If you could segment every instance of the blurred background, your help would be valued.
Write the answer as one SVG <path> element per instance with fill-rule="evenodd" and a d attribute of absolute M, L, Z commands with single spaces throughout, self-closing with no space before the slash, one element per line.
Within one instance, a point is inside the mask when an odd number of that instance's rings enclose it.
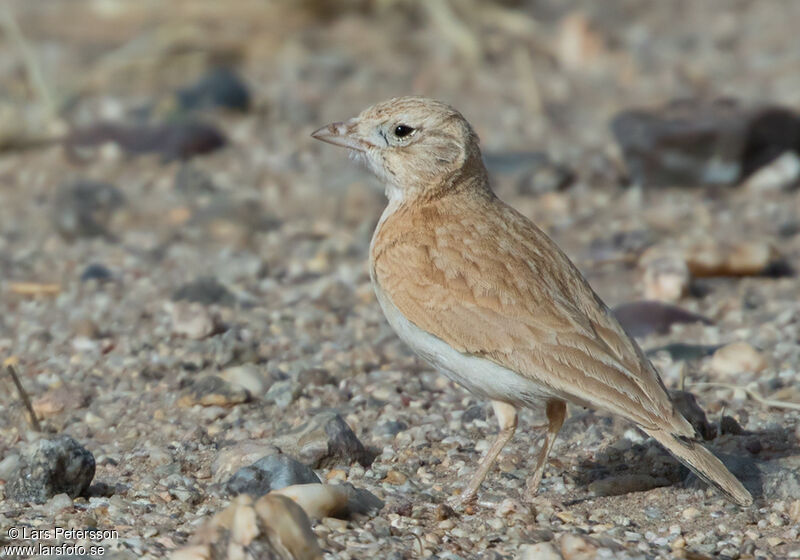
<path fill-rule="evenodd" d="M 422 416 L 481 404 L 444 385 L 392 335 L 373 298 L 366 265 L 369 238 L 384 205 L 382 186 L 341 152 L 308 137 L 313 130 L 389 97 L 414 94 L 439 98 L 458 108 L 477 129 L 495 190 L 553 236 L 610 304 L 628 304 L 619 315 L 657 361 L 670 388 L 689 380 L 745 385 L 774 398 L 798 404 L 800 212 L 800 51 L 797 33 L 800 2 L 741 0 L 690 1 L 422 0 L 5 0 L 0 8 L 0 355 L 16 357 L 36 409 L 51 430 L 71 433 L 98 456 L 98 477 L 149 496 L 148 456 L 201 425 L 215 443 L 199 449 L 182 473 L 207 465 L 230 439 L 264 438 L 298 424 L 319 407 L 337 407 L 360 437 L 372 442 L 377 419 L 399 420 L 413 428 L 445 423 Z M 246 384 L 230 368 L 256 365 L 249 391 L 206 411 L 201 379 L 219 374 Z M 9 393 L 0 398 L 0 449 L 11 455 L 33 438 L 21 417 L 21 404 Z M 742 412 L 748 392 L 698 387 L 709 413 Z M 740 421 L 751 428 L 797 426 L 797 412 L 763 408 Z M 194 514 L 173 503 L 165 528 L 189 530 Z M 198 476 L 210 510 L 220 499 Z M 260 399 L 272 382 L 281 382 L 281 396 Z M 444 467 L 435 480 L 444 483 L 458 471 Z M 304 371 L 326 371 L 318 387 Z M 392 505 L 401 498 L 369 485 Z M 605 431 L 581 448 L 600 448 Z M 401 393 L 422 404 L 411 412 Z M 469 428 L 489 438 L 493 427 Z"/>

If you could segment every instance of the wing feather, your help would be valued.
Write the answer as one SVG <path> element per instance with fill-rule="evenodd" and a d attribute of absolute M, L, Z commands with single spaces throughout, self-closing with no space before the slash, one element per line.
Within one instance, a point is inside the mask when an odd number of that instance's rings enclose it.
<path fill-rule="evenodd" d="M 485 357 L 573 402 L 609 410 L 650 429 L 668 427 L 677 433 L 687 433 L 687 422 L 675 412 L 662 382 L 635 342 L 631 340 L 565 254 L 529 220 L 494 197 L 455 196 L 423 205 L 401 205 L 383 223 L 374 236 L 371 254 L 372 275 L 392 302 L 414 325 L 441 339 L 462 353 Z"/>

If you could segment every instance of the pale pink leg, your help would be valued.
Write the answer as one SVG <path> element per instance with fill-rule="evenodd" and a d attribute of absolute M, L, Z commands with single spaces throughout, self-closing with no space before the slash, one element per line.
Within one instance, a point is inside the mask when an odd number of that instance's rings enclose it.
<path fill-rule="evenodd" d="M 564 401 L 556 400 L 551 400 L 547 402 L 546 411 L 548 422 L 547 430 L 543 444 L 539 454 L 534 472 L 527 482 L 525 496 L 526 500 L 532 499 L 536 494 L 542 479 L 547 460 L 557 435 L 566 417 L 566 405 Z"/>
<path fill-rule="evenodd" d="M 501 451 L 513 435 L 517 426 L 517 411 L 515 407 L 507 403 L 500 401 L 492 401 L 492 405 L 500 426 L 500 430 L 497 437 L 486 455 L 481 461 L 476 472 L 471 479 L 461 498 L 462 504 L 466 504 L 472 501 L 476 498 L 478 490 Z"/>

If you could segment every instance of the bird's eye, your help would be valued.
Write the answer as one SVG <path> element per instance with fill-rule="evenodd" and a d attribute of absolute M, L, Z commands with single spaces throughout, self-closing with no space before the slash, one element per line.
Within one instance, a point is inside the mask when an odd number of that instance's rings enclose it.
<path fill-rule="evenodd" d="M 394 130 L 394 135 L 399 138 L 403 138 L 413 133 L 415 129 L 409 126 L 401 124 L 396 126 Z"/>

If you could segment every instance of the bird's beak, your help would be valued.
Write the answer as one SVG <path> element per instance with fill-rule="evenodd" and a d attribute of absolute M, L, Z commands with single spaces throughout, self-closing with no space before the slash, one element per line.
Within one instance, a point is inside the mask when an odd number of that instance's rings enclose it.
<path fill-rule="evenodd" d="M 358 118 L 352 118 L 346 121 L 333 123 L 322 127 L 311 134 L 313 138 L 335 145 L 344 147 L 360 151 L 364 151 L 367 145 L 357 134 L 357 130 Z"/>

